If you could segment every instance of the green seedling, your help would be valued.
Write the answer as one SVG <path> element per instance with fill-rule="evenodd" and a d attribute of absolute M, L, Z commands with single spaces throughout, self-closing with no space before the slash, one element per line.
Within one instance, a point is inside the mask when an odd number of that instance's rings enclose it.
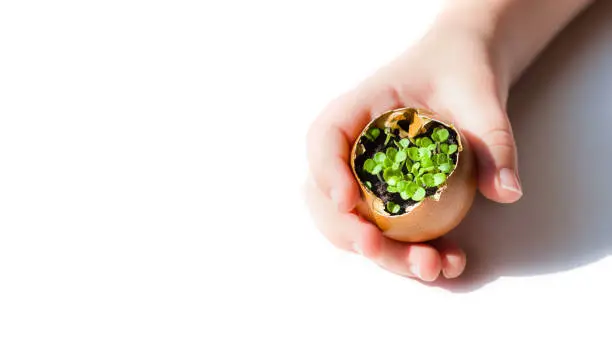
<path fill-rule="evenodd" d="M 383 144 L 387 145 L 392 137 L 394 137 L 394 135 L 392 133 L 390 128 L 386 128 L 385 131 L 386 136 L 385 143 Z"/>
<path fill-rule="evenodd" d="M 365 133 L 364 136 L 371 141 L 375 141 L 378 137 L 380 134 L 380 129 L 375 127 L 373 128 L 372 128 Z"/>
<path fill-rule="evenodd" d="M 424 188 L 422 187 L 418 187 L 418 188 L 415 192 L 412 197 L 413 200 L 418 202 L 423 200 L 425 198 L 426 194 L 426 192 Z"/>
<path fill-rule="evenodd" d="M 374 154 L 363 163 L 362 169 L 372 175 L 376 175 L 379 181 L 384 185 L 387 192 L 399 195 L 403 201 L 421 202 L 427 195 L 426 189 L 439 188 L 445 184 L 449 175 L 456 167 L 453 162 L 452 155 L 458 151 L 458 145 L 449 143 L 450 133 L 446 128 L 438 127 L 428 136 L 422 136 L 411 141 L 407 138 L 399 139 L 388 129 L 383 130 L 386 137 L 383 150 Z M 383 131 L 377 128 L 372 128 L 363 135 L 368 139 L 375 140 L 381 135 Z M 402 211 L 402 206 L 390 201 L 386 204 L 387 211 L 392 214 L 396 214 Z M 372 190 L 374 186 L 371 181 L 365 182 L 366 187 Z"/>
<path fill-rule="evenodd" d="M 449 137 L 449 131 L 446 129 L 436 128 L 431 136 L 432 139 L 436 142 L 441 143 L 447 141 L 447 140 Z"/>
<path fill-rule="evenodd" d="M 400 205 L 397 204 L 393 202 L 389 201 L 387 204 L 387 209 L 390 213 L 395 214 L 399 212 L 401 208 Z"/>

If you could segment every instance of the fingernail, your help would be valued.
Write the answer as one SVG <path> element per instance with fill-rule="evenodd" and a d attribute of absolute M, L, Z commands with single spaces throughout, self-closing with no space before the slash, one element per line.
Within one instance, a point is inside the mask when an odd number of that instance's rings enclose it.
<path fill-rule="evenodd" d="M 362 251 L 358 243 L 354 242 L 352 245 L 353 250 L 357 253 L 361 255 L 362 255 Z"/>
<path fill-rule="evenodd" d="M 442 269 L 442 273 L 444 277 L 448 279 L 452 279 L 456 278 L 462 274 L 463 270 L 455 271 L 456 272 L 452 274 L 448 273 L 446 269 Z"/>
<path fill-rule="evenodd" d="M 443 276 L 448 279 L 455 278 L 456 276 L 449 274 L 445 268 L 443 268 L 442 271 Z"/>
<path fill-rule="evenodd" d="M 417 277 L 422 279 L 420 272 L 420 266 L 417 264 L 419 263 L 409 263 L 409 271 L 414 275 Z"/>
<path fill-rule="evenodd" d="M 442 273 L 445 278 L 449 278 L 449 275 L 447 273 L 445 268 L 442 268 Z"/>
<path fill-rule="evenodd" d="M 503 168 L 499 173 L 500 181 L 502 188 L 521 194 L 522 192 L 520 184 L 516 175 L 512 170 L 507 168 Z"/>

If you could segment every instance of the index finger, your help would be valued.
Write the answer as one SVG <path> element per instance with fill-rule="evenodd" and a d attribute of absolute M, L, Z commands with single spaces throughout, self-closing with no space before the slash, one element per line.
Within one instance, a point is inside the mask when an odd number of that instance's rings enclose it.
<path fill-rule="evenodd" d="M 330 103 L 322 113 L 311 126 L 307 138 L 308 159 L 311 172 L 317 186 L 325 195 L 333 201 L 340 211 L 347 212 L 353 209 L 359 200 L 359 189 L 349 165 L 349 156 L 352 144 L 363 128 L 370 120 L 370 108 L 362 104 L 354 93 L 348 93 Z"/>
<path fill-rule="evenodd" d="M 397 93 L 393 87 L 364 87 L 347 94 L 337 99 L 330 104 L 313 124 L 308 134 L 308 157 L 312 175 L 318 187 L 328 198 L 332 199 L 340 211 L 350 211 L 356 206 L 360 198 L 360 191 L 350 168 L 349 159 L 351 147 L 363 129 L 375 115 L 397 107 L 401 104 Z"/>

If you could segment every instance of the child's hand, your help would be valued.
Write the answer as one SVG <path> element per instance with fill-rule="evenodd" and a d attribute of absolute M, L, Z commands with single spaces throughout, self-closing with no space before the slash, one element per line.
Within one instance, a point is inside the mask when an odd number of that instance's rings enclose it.
<path fill-rule="evenodd" d="M 391 109 L 402 107 L 418 107 L 431 109 L 456 125 L 465 135 L 477 157 L 479 189 L 484 196 L 496 202 L 509 203 L 517 201 L 522 195 L 518 172 L 516 148 L 505 108 L 510 85 L 560 29 L 589 4 L 591 0 L 556 1 L 502 0 L 488 2 L 477 0 L 456 0 L 448 2 L 447 7 L 429 33 L 406 53 L 365 81 L 355 89 L 334 100 L 314 122 L 308 133 L 308 155 L 312 179 L 307 185 L 307 201 L 318 229 L 338 248 L 360 253 L 386 269 L 398 274 L 433 282 L 441 273 L 448 278 L 458 277 L 463 271 L 466 263 L 465 253 L 443 237 L 428 243 L 406 244 L 386 238 L 376 226 L 362 218 L 358 209 L 363 209 L 359 188 L 350 168 L 348 160 L 351 146 L 361 131 L 373 117 Z"/>
<path fill-rule="evenodd" d="M 360 191 L 351 171 L 348 159 L 351 146 L 365 125 L 375 116 L 390 109 L 407 106 L 429 108 L 447 118 L 465 133 L 477 157 L 479 177 L 479 189 L 487 197 L 498 202 L 514 202 L 522 196 L 517 170 L 516 150 L 510 125 L 506 115 L 505 105 L 509 84 L 500 78 L 486 39 L 467 30 L 447 30 L 442 28 L 433 30 L 419 43 L 398 59 L 377 73 L 355 89 L 332 102 L 312 125 L 308 137 L 308 155 L 313 179 L 308 188 L 308 203 L 319 229 L 337 247 L 358 252 L 389 270 L 402 275 L 418 277 L 426 281 L 435 280 L 441 271 L 447 279 L 461 275 L 466 263 L 465 253 L 446 239 L 439 239 L 427 244 L 405 244 L 385 238 L 376 226 L 361 218 L 356 208 L 360 201 Z"/>

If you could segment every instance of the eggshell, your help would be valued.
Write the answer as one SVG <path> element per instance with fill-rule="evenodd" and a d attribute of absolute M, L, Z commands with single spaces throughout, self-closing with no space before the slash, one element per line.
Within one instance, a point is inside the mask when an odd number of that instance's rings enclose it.
<path fill-rule="evenodd" d="M 442 121 L 438 115 L 425 109 L 413 108 L 401 108 L 386 112 L 371 121 L 363 130 L 359 137 L 374 126 L 382 129 L 389 127 L 400 129 L 400 136 L 410 138 L 428 131 L 431 126 L 441 124 L 457 133 L 458 149 L 456 169 L 448 176 L 446 184 L 442 186 L 434 196 L 427 197 L 422 201 L 408 208 L 404 214 L 393 216 L 386 211 L 383 201 L 365 186 L 359 178 L 356 170 L 355 159 L 363 148 L 359 143 L 359 139 L 354 143 L 351 153 L 351 166 L 354 175 L 360 185 L 363 201 L 360 207 L 361 213 L 380 228 L 385 236 L 403 242 L 423 242 L 437 238 L 447 233 L 457 226 L 467 214 L 473 202 L 476 190 L 476 181 L 475 158 L 465 137 L 453 124 Z M 409 120 L 410 124 L 408 132 L 402 129 L 396 123 L 400 120 Z"/>

